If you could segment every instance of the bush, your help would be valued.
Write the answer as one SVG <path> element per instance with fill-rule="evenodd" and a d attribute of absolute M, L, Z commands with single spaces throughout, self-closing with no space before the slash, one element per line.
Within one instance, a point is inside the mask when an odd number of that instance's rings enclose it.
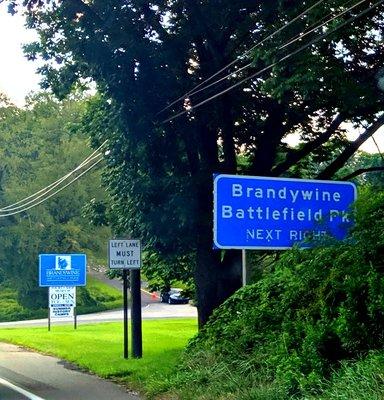
<path fill-rule="evenodd" d="M 286 397 L 308 395 L 321 391 L 324 379 L 328 379 L 334 370 L 338 369 L 342 362 L 361 358 L 372 350 L 382 349 L 384 344 L 384 267 L 382 263 L 384 248 L 384 194 L 364 193 L 358 204 L 359 209 L 356 226 L 349 239 L 343 242 L 328 242 L 310 250 L 293 249 L 284 253 L 278 262 L 264 272 L 260 280 L 254 284 L 241 289 L 214 312 L 209 322 L 189 344 L 185 357 L 185 374 L 201 369 L 201 352 L 211 360 L 212 369 L 216 362 L 228 364 L 233 372 L 236 365 L 249 365 L 247 379 L 254 375 L 263 377 L 264 382 L 283 388 Z"/>

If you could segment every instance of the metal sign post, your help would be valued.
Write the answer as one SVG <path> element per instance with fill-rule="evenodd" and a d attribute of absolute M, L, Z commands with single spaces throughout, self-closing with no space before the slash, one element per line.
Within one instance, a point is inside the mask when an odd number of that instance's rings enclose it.
<path fill-rule="evenodd" d="M 127 271 L 125 268 L 123 271 L 123 307 L 124 313 L 123 332 L 123 336 L 124 358 L 127 359 L 128 357 L 128 276 Z"/>
<path fill-rule="evenodd" d="M 51 315 L 50 307 L 48 307 L 48 331 L 52 330 L 51 329 L 51 318 L 50 313 Z"/>
<path fill-rule="evenodd" d="M 124 321 L 123 325 L 124 339 L 124 359 L 128 358 L 128 297 L 127 293 L 128 289 L 128 270 L 131 270 L 131 293 L 132 305 L 131 312 L 132 334 L 132 357 L 137 358 L 142 358 L 142 331 L 141 308 L 141 283 L 140 278 L 141 256 L 141 244 L 140 240 L 132 239 L 127 240 L 123 239 L 115 239 L 109 241 L 108 251 L 109 267 L 112 269 L 123 269 L 123 288 L 124 310 Z"/>
<path fill-rule="evenodd" d="M 132 352 L 132 358 L 142 358 L 142 330 L 141 299 L 141 286 L 140 269 L 131 269 L 130 273 L 131 287 L 131 297 L 132 301 L 131 312 Z"/>
<path fill-rule="evenodd" d="M 242 285 L 243 287 L 247 285 L 248 278 L 247 273 L 247 263 L 246 254 L 246 250 L 243 249 L 242 252 Z"/>

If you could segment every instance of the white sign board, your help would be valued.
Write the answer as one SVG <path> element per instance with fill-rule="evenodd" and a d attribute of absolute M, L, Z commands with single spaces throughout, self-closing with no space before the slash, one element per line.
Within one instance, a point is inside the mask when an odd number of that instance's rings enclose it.
<path fill-rule="evenodd" d="M 131 240 L 123 240 L 115 239 L 109 241 L 109 267 L 112 269 L 141 269 L 141 245 L 140 240 L 133 239 Z"/>
<path fill-rule="evenodd" d="M 76 287 L 71 287 L 62 286 L 58 287 L 49 287 L 49 304 L 50 314 L 51 318 L 55 318 L 74 317 L 74 307 L 76 307 Z"/>

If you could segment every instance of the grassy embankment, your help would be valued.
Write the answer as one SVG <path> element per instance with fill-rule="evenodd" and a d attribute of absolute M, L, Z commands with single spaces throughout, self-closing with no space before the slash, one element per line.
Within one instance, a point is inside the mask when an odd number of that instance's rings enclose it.
<path fill-rule="evenodd" d="M 0 341 L 6 341 L 37 350 L 46 354 L 50 354 L 74 363 L 84 369 L 106 378 L 114 378 L 129 385 L 133 389 L 137 389 L 151 396 L 155 392 L 161 390 L 162 385 L 177 371 L 177 365 L 180 355 L 188 340 L 195 334 L 197 329 L 196 320 L 190 319 L 166 319 L 162 320 L 143 320 L 143 358 L 124 360 L 123 353 L 122 323 L 108 323 L 88 325 L 80 325 L 76 332 L 72 326 L 55 326 L 49 333 L 46 328 L 0 329 Z"/>
<path fill-rule="evenodd" d="M 120 291 L 88 275 L 86 288 L 77 288 L 77 311 L 79 314 L 102 311 L 122 307 L 122 295 Z M 17 291 L 5 283 L 0 286 L 0 322 L 39 318 L 43 318 L 47 316 L 47 308 L 39 309 L 28 309 L 23 307 L 17 302 Z"/>
<path fill-rule="evenodd" d="M 228 364 L 216 362 L 214 369 L 207 359 L 198 367 L 188 373 L 180 372 L 178 366 L 181 354 L 188 339 L 196 333 L 196 321 L 188 319 L 176 320 L 151 320 L 143 321 L 143 339 L 144 357 L 139 360 L 132 359 L 124 360 L 122 354 L 122 330 L 121 323 L 109 323 L 90 325 L 81 325 L 76 332 L 72 326 L 54 326 L 51 332 L 47 332 L 46 328 L 14 329 L 0 329 L 0 340 L 17 344 L 65 359 L 86 370 L 91 371 L 102 377 L 116 379 L 148 395 L 148 398 L 158 397 L 162 399 L 203 400 L 287 400 L 286 394 L 283 388 L 276 382 L 268 383 L 257 373 L 251 378 L 246 364 L 235 366 L 228 368 Z M 321 395 L 312 395 L 308 394 L 304 397 L 289 397 L 304 400 L 378 400 L 384 398 L 384 354 L 377 352 L 360 361 L 347 363 L 327 381 L 322 382 Z M 175 387 L 175 381 L 183 382 L 179 388 Z"/>

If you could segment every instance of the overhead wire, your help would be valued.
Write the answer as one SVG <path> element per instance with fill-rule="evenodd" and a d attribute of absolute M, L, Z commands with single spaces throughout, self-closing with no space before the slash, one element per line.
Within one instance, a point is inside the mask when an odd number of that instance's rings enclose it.
<path fill-rule="evenodd" d="M 0 209 L 0 214 L 2 211 L 10 214 L 1 215 L 2 216 L 14 215 L 9 212 L 17 210 L 23 210 L 27 206 L 33 203 L 37 200 L 45 196 L 57 187 L 85 165 L 93 160 L 93 156 L 104 146 L 107 141 L 104 141 L 101 146 L 97 149 L 78 166 L 70 172 L 44 188 L 33 194 L 21 200 Z M 316 3 L 309 7 L 297 16 L 253 46 L 241 55 L 244 57 L 256 48 L 282 31 L 324 1 L 325 0 L 318 0 Z M 159 114 L 190 94 L 195 90 L 211 80 L 222 72 L 238 62 L 241 58 L 238 58 L 196 86 L 194 89 L 170 104 L 158 113 Z M 236 71 L 237 73 L 249 66 L 246 66 Z M 35 204 L 37 205 L 42 203 L 42 201 Z M 46 198 L 52 197 L 50 195 Z M 31 207 L 25 209 L 33 208 Z"/>
<path fill-rule="evenodd" d="M 326 21 L 318 25 L 317 24 L 326 18 L 334 14 L 332 12 L 323 17 L 318 20 L 313 24 L 308 27 L 302 32 L 296 35 L 289 39 L 290 40 L 276 49 L 281 50 L 298 41 L 302 40 L 306 36 L 324 26 L 330 22 L 350 11 L 354 8 L 358 6 L 368 0 L 361 0 L 355 4 L 351 7 L 343 11 L 338 14 L 333 16 Z M 197 90 L 192 91 L 189 95 L 189 98 L 218 84 L 228 79 L 237 75 L 241 72 L 253 66 L 253 62 L 250 62 L 244 66 L 209 84 Z M 345 6 L 352 2 L 349 0 L 342 5 Z M 179 99 L 185 99 L 185 97 Z M 176 100 L 174 104 L 177 102 Z"/>
<path fill-rule="evenodd" d="M 76 181 L 93 168 L 103 160 L 102 154 L 100 154 L 96 157 L 99 157 L 98 160 L 91 165 L 85 170 L 75 177 L 65 185 L 61 187 L 52 193 L 35 203 L 23 208 L 23 209 L 11 212 L 8 212 L 4 214 L 0 213 L 0 218 L 15 215 L 26 211 L 44 202 L 50 198 L 57 194 Z"/>
<path fill-rule="evenodd" d="M 311 40 L 311 41 L 285 56 L 274 62 L 227 88 L 217 93 L 195 105 L 192 106 L 187 109 L 180 112 L 160 122 L 162 124 L 169 122 L 183 115 L 191 112 L 195 109 L 211 101 L 232 90 L 246 82 L 254 78 L 271 69 L 282 62 L 290 58 L 314 44 L 332 34 L 347 24 L 350 23 L 364 15 L 376 7 L 384 2 L 384 0 L 379 0 L 379 1 L 352 17 L 339 24 L 338 26 Z M 354 6 L 344 11 L 344 13 L 357 6 L 355 4 Z M 366 0 L 362 0 L 357 4 L 360 4 Z"/>
<path fill-rule="evenodd" d="M 173 105 L 185 99 L 194 94 L 196 90 L 206 83 L 210 81 L 221 73 L 240 61 L 241 57 L 245 57 L 255 49 L 263 44 L 268 40 L 272 38 L 284 30 L 299 19 L 305 15 L 324 1 L 325 0 L 319 0 L 314 4 L 306 9 L 287 23 L 276 30 L 247 50 L 240 56 L 203 81 L 198 84 L 192 89 L 169 104 L 157 113 L 158 115 L 165 111 Z"/>
<path fill-rule="evenodd" d="M 106 140 L 91 154 L 85 159 L 74 169 L 54 182 L 53 182 L 44 188 L 21 200 L 9 205 L 5 207 L 0 208 L 0 212 L 7 212 L 16 210 L 24 207 L 32 203 L 36 200 L 44 196 L 49 193 L 74 174 L 81 169 L 90 162 L 97 158 L 97 153 L 104 147 L 108 140 Z"/>
<path fill-rule="evenodd" d="M 0 208 L 0 213 L 3 212 L 7 212 L 16 210 L 21 209 L 28 205 L 33 203 L 37 200 L 45 196 L 55 189 L 55 188 L 59 186 L 66 180 L 71 176 L 73 175 L 73 173 L 78 171 L 88 164 L 92 161 L 98 158 L 101 154 L 97 154 L 88 160 L 88 162 L 83 165 L 65 176 L 59 180 L 47 190 L 44 191 L 38 195 L 34 194 L 32 199 L 28 201 L 24 202 L 20 205 L 13 207 L 8 206 L 1 209 Z"/>
<path fill-rule="evenodd" d="M 104 147 L 108 140 L 105 140 L 94 152 L 87 157 L 74 169 L 54 182 L 53 182 L 44 188 L 21 200 L 9 205 L 5 207 L 0 208 L 0 212 L 3 211 L 8 211 L 12 209 L 17 208 L 16 206 L 24 202 L 28 203 L 28 200 L 35 197 L 39 198 L 48 192 L 55 188 L 87 164 L 94 159 L 95 155 Z"/>
<path fill-rule="evenodd" d="M 63 190 L 76 181 L 82 176 L 102 161 L 102 154 L 94 155 L 107 143 L 107 139 L 89 156 L 77 167 L 69 173 L 34 194 L 6 207 L 0 208 L 0 217 L 4 217 L 14 215 L 28 210 L 42 203 Z M 161 123 L 167 123 L 205 104 L 252 79 L 271 69 L 282 62 L 288 59 L 328 36 L 347 24 L 367 13 L 379 5 L 384 2 L 384 0 L 380 0 L 356 15 L 341 23 L 336 27 L 313 39 L 308 43 L 251 75 L 245 78 L 226 89 L 204 100 L 188 109 L 181 112 L 162 121 Z M 244 57 L 256 48 L 286 28 L 325 0 L 320 0 L 293 19 L 287 24 L 278 29 L 248 50 L 241 56 Z M 333 20 L 337 18 L 368 0 L 360 0 L 359 2 L 318 26 L 305 33 L 298 34 L 288 42 L 278 48 L 280 50 L 299 40 Z M 169 108 L 178 101 L 183 100 L 189 95 L 192 95 L 206 89 L 197 89 L 231 66 L 238 62 L 241 58 L 238 58 L 229 64 L 184 95 L 160 111 L 159 114 Z M 50 192 L 90 162 L 98 158 L 99 159 L 84 171 L 78 175 L 65 185 L 51 193 Z M 209 87 L 251 66 L 252 62 L 208 86 Z M 329 14 L 322 18 L 326 18 Z M 36 203 L 39 198 L 40 200 Z M 23 205 L 18 205 L 24 203 Z"/>

